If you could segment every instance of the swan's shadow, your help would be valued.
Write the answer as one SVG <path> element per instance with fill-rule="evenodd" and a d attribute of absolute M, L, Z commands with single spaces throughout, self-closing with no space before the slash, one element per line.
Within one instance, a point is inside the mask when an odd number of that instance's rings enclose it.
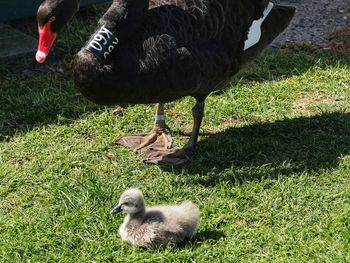
<path fill-rule="evenodd" d="M 342 156 L 349 155 L 350 151 L 350 113 L 328 113 L 318 116 L 287 119 L 270 123 L 262 123 L 227 129 L 222 132 L 209 136 L 199 141 L 197 151 L 190 162 L 181 167 L 161 167 L 165 170 L 170 170 L 175 173 L 193 175 L 187 180 L 207 186 L 212 186 L 221 182 L 226 182 L 233 184 L 265 178 L 273 178 L 306 172 L 315 174 L 323 169 L 331 169 L 339 166 Z"/>

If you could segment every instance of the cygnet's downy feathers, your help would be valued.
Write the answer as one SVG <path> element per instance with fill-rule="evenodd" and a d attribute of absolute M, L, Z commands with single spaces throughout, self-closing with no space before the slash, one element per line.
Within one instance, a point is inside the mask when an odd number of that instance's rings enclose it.
<path fill-rule="evenodd" d="M 199 222 L 200 214 L 199 209 L 191 202 L 186 202 L 179 205 L 148 207 L 146 207 L 143 195 L 141 191 L 136 189 L 129 189 L 123 193 L 117 206 L 111 210 L 111 214 L 115 214 L 124 211 L 129 214 L 125 218 L 123 223 L 119 229 L 119 234 L 123 240 L 133 245 L 142 247 L 157 246 L 169 243 L 173 243 L 176 244 L 181 243 L 191 238 L 195 234 L 197 226 Z"/>

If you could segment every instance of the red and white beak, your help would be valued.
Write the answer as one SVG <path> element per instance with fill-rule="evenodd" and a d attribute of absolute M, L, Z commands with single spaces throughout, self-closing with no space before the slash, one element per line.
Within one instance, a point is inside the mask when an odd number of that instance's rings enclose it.
<path fill-rule="evenodd" d="M 51 27 L 52 23 L 55 19 L 55 17 L 51 17 L 51 19 L 42 27 L 38 26 L 39 38 L 38 51 L 37 49 L 36 58 L 37 62 L 41 63 L 45 62 L 46 59 L 55 40 L 57 36 L 57 33 L 52 32 Z"/>

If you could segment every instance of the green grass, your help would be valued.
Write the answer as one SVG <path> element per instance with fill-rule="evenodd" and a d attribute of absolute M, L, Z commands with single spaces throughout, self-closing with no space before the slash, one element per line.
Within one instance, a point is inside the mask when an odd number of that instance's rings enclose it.
<path fill-rule="evenodd" d="M 70 76 L 52 73 L 29 78 L 17 73 L 29 66 L 27 61 L 0 63 L 0 198 L 0 262 L 107 262 L 229 262 L 273 261 L 278 262 L 350 262 L 350 60 L 348 54 L 343 55 L 283 49 L 266 52 L 253 64 L 237 77 L 234 84 L 225 91 L 211 95 L 207 101 L 205 117 L 197 153 L 190 163 L 180 167 L 166 169 L 141 163 L 141 156 L 115 145 L 115 138 L 124 134 L 147 131 L 153 126 L 153 105 L 139 105 L 126 107 L 119 115 L 112 115 L 112 108 L 100 107 L 88 102 L 75 91 Z M 201 209 L 201 221 L 197 234 L 192 241 L 182 246 L 169 246 L 155 250 L 138 249 L 123 243 L 116 233 L 123 216 L 112 218 L 107 215 L 124 189 L 136 186 L 143 190 L 148 204 L 171 203 L 193 200 Z M 182 133 L 187 133 L 192 122 L 190 110 L 194 102 L 190 97 L 167 104 L 168 122 L 177 146 L 183 146 L 187 139 Z M 74 51 L 84 42 L 84 37 L 73 44 L 69 33 L 78 34 L 79 20 L 75 19 L 72 26 L 62 35 L 58 48 L 69 54 L 62 59 L 69 62 Z M 84 28 L 83 35 L 90 31 Z"/>

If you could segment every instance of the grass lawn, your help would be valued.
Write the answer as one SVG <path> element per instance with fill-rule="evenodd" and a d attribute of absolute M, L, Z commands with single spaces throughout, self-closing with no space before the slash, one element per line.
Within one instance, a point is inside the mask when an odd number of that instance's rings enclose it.
<path fill-rule="evenodd" d="M 254 261 L 297 262 L 350 262 L 350 54 L 334 54 L 301 48 L 296 50 L 286 49 L 268 51 L 237 77 L 232 86 L 223 92 L 212 94 L 207 101 L 205 117 L 197 153 L 191 162 L 181 167 L 167 169 L 155 166 L 147 166 L 140 162 L 141 156 L 115 145 L 115 138 L 125 134 L 148 131 L 153 127 L 154 105 L 128 106 L 117 114 L 112 114 L 113 109 L 97 106 L 87 101 L 74 90 L 71 76 L 56 73 L 40 74 L 29 77 L 13 72 L 20 72 L 32 62 L 21 60 L 0 64 L 0 262 L 107 262 L 250 262 Z M 143 190 L 148 204 L 177 203 L 192 199 L 201 209 L 201 221 L 198 232 L 192 241 L 183 246 L 169 246 L 155 250 L 134 248 L 122 242 L 117 233 L 123 216 L 110 217 L 109 212 L 118 200 L 120 193 L 127 188 L 136 186 Z M 177 147 L 184 145 L 192 124 L 191 109 L 195 100 L 186 98 L 166 105 L 169 124 Z M 87 38 L 95 21 L 83 24 L 77 17 L 61 36 L 55 52 L 67 54 L 61 60 L 68 69 L 73 54 Z"/>

